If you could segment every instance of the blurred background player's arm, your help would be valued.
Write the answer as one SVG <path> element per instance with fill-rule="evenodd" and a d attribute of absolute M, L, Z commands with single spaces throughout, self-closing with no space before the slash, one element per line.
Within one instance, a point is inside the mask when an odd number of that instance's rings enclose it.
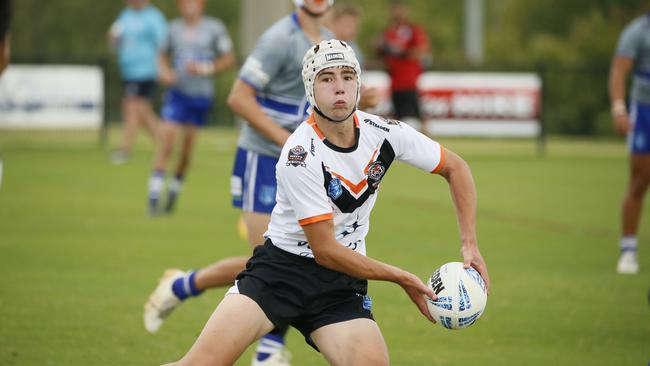
<path fill-rule="evenodd" d="M 188 72 L 192 74 L 201 75 L 211 75 L 219 73 L 232 67 L 235 63 L 235 55 L 231 52 L 215 57 L 211 62 L 198 63 L 193 62 L 188 63 Z"/>
<path fill-rule="evenodd" d="M 254 128 L 267 138 L 279 146 L 283 146 L 290 134 L 290 132 L 274 122 L 271 118 L 267 116 L 258 103 L 256 99 L 256 90 L 250 85 L 238 78 L 234 83 L 227 100 L 227 102 L 232 111 L 245 120 Z"/>
<path fill-rule="evenodd" d="M 615 129 L 620 133 L 625 134 L 630 130 L 631 126 L 625 102 L 625 92 L 627 75 L 629 75 L 634 63 L 633 59 L 619 55 L 615 55 L 611 65 L 609 77 L 609 94 L 611 106 L 611 111 Z"/>
<path fill-rule="evenodd" d="M 170 61 L 169 56 L 166 52 L 161 52 L 159 56 L 159 79 L 162 85 L 168 86 L 173 85 L 176 81 L 177 77 L 175 72 L 171 65 Z"/>

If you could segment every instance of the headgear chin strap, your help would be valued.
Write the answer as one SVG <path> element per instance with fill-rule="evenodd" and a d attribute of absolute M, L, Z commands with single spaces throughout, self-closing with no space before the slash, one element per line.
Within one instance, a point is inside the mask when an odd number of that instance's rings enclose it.
<path fill-rule="evenodd" d="M 349 114 L 345 117 L 341 119 L 334 119 L 326 115 L 316 107 L 314 107 L 314 109 L 315 113 L 328 120 L 332 122 L 338 123 L 342 122 L 346 120 L 355 113 L 357 109 L 356 104 L 355 106 Z"/>
<path fill-rule="evenodd" d="M 359 62 L 353 50 L 346 42 L 334 39 L 323 41 L 308 50 L 303 59 L 302 77 L 308 102 L 312 105 L 316 113 L 330 121 L 335 122 L 341 122 L 347 119 L 356 111 L 360 98 L 360 86 L 361 70 Z M 313 91 L 315 78 L 321 71 L 331 67 L 348 67 L 353 69 L 357 76 L 357 85 L 355 106 L 350 114 L 343 119 L 337 120 L 327 116 L 318 108 Z"/>

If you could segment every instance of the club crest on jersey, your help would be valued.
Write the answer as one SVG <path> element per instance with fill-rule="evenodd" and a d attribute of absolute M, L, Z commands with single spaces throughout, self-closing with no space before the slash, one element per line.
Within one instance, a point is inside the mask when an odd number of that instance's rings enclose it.
<path fill-rule="evenodd" d="M 372 187 L 376 189 L 378 185 L 386 170 L 382 163 L 379 161 L 375 161 L 369 166 L 368 171 L 368 178 L 372 186 Z"/>
<path fill-rule="evenodd" d="M 327 189 L 328 196 L 334 200 L 338 198 L 342 195 L 343 191 L 341 181 L 337 178 L 333 177 L 330 181 L 328 187 L 328 191 Z"/>
<path fill-rule="evenodd" d="M 305 160 L 307 156 L 307 152 L 301 145 L 297 145 L 289 150 L 287 164 L 285 165 L 289 166 L 290 165 L 296 167 L 301 166 L 306 167 Z"/>

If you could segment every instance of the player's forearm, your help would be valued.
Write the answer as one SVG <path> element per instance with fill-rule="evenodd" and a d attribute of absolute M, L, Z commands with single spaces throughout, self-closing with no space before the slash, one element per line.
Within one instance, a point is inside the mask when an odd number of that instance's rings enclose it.
<path fill-rule="evenodd" d="M 608 88 L 612 112 L 614 115 L 624 113 L 625 111 L 625 89 L 626 79 L 633 65 L 633 60 L 622 56 L 615 56 L 612 62 L 609 75 Z"/>
<path fill-rule="evenodd" d="M 234 54 L 230 53 L 227 53 L 215 59 L 213 63 L 213 73 L 219 73 L 228 69 L 232 67 L 235 63 L 235 59 Z"/>
<path fill-rule="evenodd" d="M 399 268 L 370 258 L 345 247 L 336 241 L 332 240 L 329 244 L 323 245 L 321 249 L 316 249 L 312 248 L 316 262 L 325 267 L 348 275 L 356 278 L 372 280 L 380 280 L 398 283 L 403 282 L 406 272 Z"/>
<path fill-rule="evenodd" d="M 617 100 L 623 100 L 625 97 L 625 76 L 623 71 L 619 65 L 614 61 L 610 70 L 608 86 L 609 92 L 610 102 Z"/>
<path fill-rule="evenodd" d="M 241 85 L 242 81 L 237 80 L 228 98 L 227 103 L 233 112 L 248 122 L 250 126 L 254 128 L 265 137 L 272 141 L 279 146 L 283 146 L 290 134 L 288 131 L 276 123 L 266 115 L 255 99 L 254 91 L 251 92 L 244 89 L 251 87 Z"/>
<path fill-rule="evenodd" d="M 460 231 L 461 241 L 462 245 L 476 245 L 476 219 L 477 195 L 475 186 L 471 171 L 467 163 L 452 152 L 446 151 L 447 158 L 446 169 L 442 175 L 448 182 L 451 194 L 455 207 Z"/>

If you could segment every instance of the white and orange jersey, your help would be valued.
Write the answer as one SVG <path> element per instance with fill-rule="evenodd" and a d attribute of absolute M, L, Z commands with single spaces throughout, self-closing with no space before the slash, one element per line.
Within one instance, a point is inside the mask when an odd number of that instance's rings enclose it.
<path fill-rule="evenodd" d="M 359 111 L 354 113 L 356 144 L 349 148 L 341 148 L 330 143 L 316 125 L 313 114 L 295 130 L 286 142 L 276 167 L 276 174 L 278 186 L 275 205 L 266 235 L 278 248 L 300 256 L 314 257 L 301 226 L 321 221 L 332 219 L 334 223 L 335 236 L 338 242 L 362 254 L 366 255 L 365 238 L 369 229 L 369 218 L 376 199 L 380 182 L 394 160 L 399 160 L 428 172 L 436 173 L 444 163 L 443 146 L 403 123 Z"/>

